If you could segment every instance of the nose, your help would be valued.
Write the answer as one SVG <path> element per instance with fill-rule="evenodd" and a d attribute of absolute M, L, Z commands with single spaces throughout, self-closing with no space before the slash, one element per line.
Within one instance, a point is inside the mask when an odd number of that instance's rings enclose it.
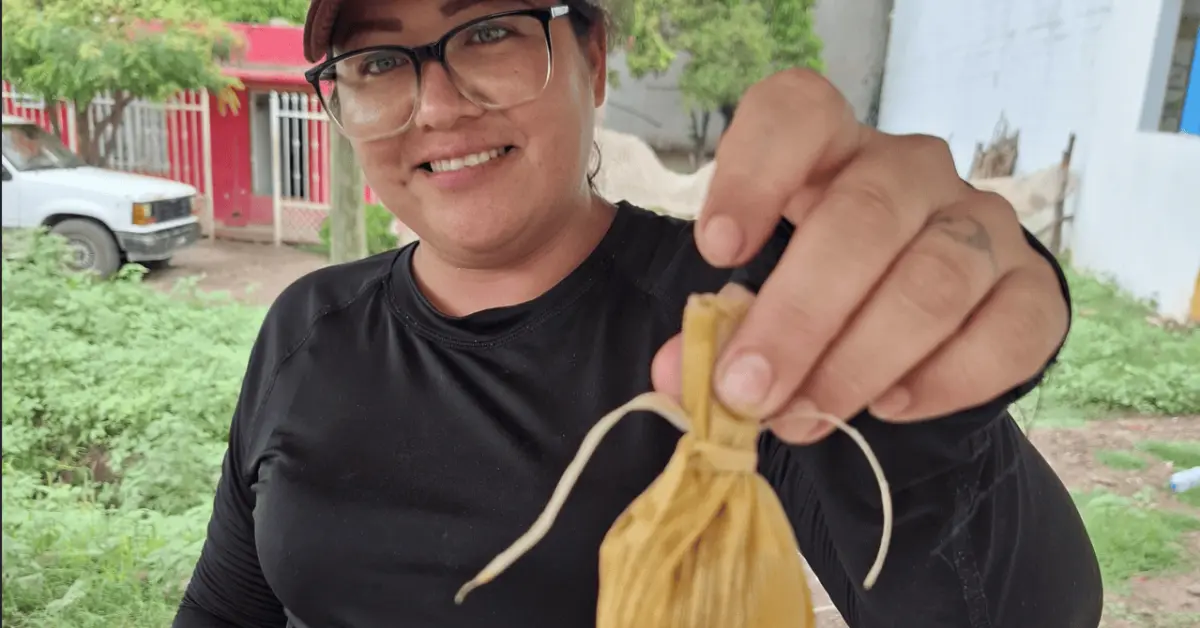
<path fill-rule="evenodd" d="M 463 96 L 453 82 L 447 70 L 441 63 L 431 61 L 424 64 L 421 77 L 421 89 L 413 126 L 434 130 L 451 129 L 461 118 L 476 118 L 485 113 L 483 109 Z"/>

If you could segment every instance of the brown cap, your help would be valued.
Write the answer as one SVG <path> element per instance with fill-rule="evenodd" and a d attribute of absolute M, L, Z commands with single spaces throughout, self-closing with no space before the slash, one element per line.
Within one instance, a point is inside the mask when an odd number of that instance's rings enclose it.
<path fill-rule="evenodd" d="M 303 37 L 305 58 L 310 62 L 315 62 L 324 57 L 328 50 L 335 21 L 343 0 L 311 0 L 310 7 L 306 19 Z"/>

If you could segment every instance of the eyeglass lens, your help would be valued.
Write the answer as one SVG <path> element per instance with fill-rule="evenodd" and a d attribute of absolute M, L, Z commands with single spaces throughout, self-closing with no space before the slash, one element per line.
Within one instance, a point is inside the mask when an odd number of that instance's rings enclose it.
<path fill-rule="evenodd" d="M 474 24 L 458 32 L 445 45 L 445 61 L 451 80 L 462 95 L 480 107 L 492 109 L 515 106 L 536 98 L 546 86 L 550 71 L 550 54 L 543 21 L 525 14 L 498 17 Z M 378 138 L 404 130 L 413 118 L 420 96 L 418 72 L 412 57 L 398 50 L 378 50 L 364 52 L 339 61 L 319 80 L 319 88 L 327 108 L 348 136 L 361 139 Z"/>

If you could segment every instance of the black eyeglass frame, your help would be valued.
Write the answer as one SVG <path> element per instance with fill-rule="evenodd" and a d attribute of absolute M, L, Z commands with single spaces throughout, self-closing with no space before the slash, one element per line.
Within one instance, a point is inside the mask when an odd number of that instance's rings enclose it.
<path fill-rule="evenodd" d="M 451 29 L 435 42 L 413 47 L 396 45 L 380 45 L 357 49 L 333 56 L 305 71 L 304 76 L 317 95 L 323 108 L 340 128 L 342 123 L 331 112 L 320 87 L 321 76 L 338 63 L 348 58 L 374 52 L 396 52 L 406 55 L 414 64 L 417 87 L 416 96 L 419 100 L 422 87 L 422 69 L 425 62 L 436 61 L 448 70 L 453 82 L 453 71 L 446 61 L 447 46 L 451 39 L 463 31 L 484 22 L 511 16 L 530 16 L 538 19 L 542 24 L 547 50 L 549 67 L 546 79 L 548 84 L 553 68 L 553 47 L 550 27 L 551 21 L 570 14 L 570 6 L 564 4 L 548 7 L 542 7 L 499 12 L 472 19 Z M 415 106 L 409 120 L 393 133 L 401 133 L 411 124 L 416 112 Z M 455 81 L 455 88 L 468 100 L 475 102 Z M 498 108 L 476 103 L 480 106 L 490 109 Z"/>

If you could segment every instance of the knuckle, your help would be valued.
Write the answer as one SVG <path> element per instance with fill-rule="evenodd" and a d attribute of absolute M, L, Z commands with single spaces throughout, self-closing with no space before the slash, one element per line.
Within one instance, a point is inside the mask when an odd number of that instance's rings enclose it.
<path fill-rule="evenodd" d="M 806 387 L 806 394 L 821 410 L 840 416 L 846 416 L 865 406 L 873 392 L 869 383 L 863 376 L 863 368 L 847 363 L 831 364 L 827 362 L 820 365 L 812 377 L 812 384 Z"/>
<path fill-rule="evenodd" d="M 781 105 L 791 110 L 795 108 L 798 97 L 810 105 L 836 105 L 841 102 L 842 96 L 836 87 L 823 75 L 808 68 L 788 68 L 779 71 L 756 83 L 746 91 L 746 98 L 756 98 L 769 97 L 772 101 L 779 100 Z"/>
<path fill-rule="evenodd" d="M 950 145 L 945 139 L 935 136 L 924 134 L 912 134 L 904 137 L 914 154 L 940 167 L 948 163 L 953 163 L 953 156 Z"/>
<path fill-rule="evenodd" d="M 1056 343 L 1066 331 L 1066 320 L 1065 305 L 1061 306 L 1056 305 L 1053 295 L 1059 291 L 1056 278 L 1052 282 L 1048 282 L 1047 289 L 1021 290 L 1011 310 L 1012 332 L 1014 338 L 1046 339 L 1046 343 Z M 1013 356 L 1018 360 L 1024 359 L 1043 360 L 1053 350 L 1053 346 L 1039 347 L 1035 340 L 1028 343 L 1016 343 L 1021 347 L 1033 352 L 1033 356 Z"/>
<path fill-rule="evenodd" d="M 829 194 L 835 201 L 835 206 L 853 215 L 858 228 L 871 234 L 895 234 L 900 232 L 902 223 L 900 214 L 891 192 L 877 182 L 862 182 L 853 186 L 837 187 L 830 190 Z"/>
<path fill-rule="evenodd" d="M 809 306 L 810 300 L 796 294 L 777 294 L 769 301 L 758 300 L 758 307 L 765 309 L 764 313 L 769 320 L 763 329 L 774 330 L 760 339 L 763 344 L 773 346 L 778 345 L 781 336 L 802 344 L 810 342 L 820 342 L 833 334 L 827 316 Z M 780 357 L 786 361 L 790 360 L 786 353 Z"/>
<path fill-rule="evenodd" d="M 969 309 L 971 298 L 971 282 L 963 266 L 943 254 L 914 248 L 908 255 L 908 260 L 898 274 L 898 288 L 901 295 L 921 314 L 934 320 L 959 316 Z"/>

